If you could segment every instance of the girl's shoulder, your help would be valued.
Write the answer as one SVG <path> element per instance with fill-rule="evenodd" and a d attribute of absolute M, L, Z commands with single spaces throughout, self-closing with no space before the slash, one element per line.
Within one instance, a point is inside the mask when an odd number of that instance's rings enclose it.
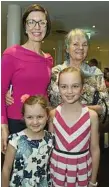
<path fill-rule="evenodd" d="M 24 136 L 24 131 L 19 131 L 21 132 L 11 134 L 9 135 L 8 140 L 14 140 L 19 139 L 23 134 Z"/>
<path fill-rule="evenodd" d="M 90 120 L 93 121 L 99 120 L 98 119 L 98 115 L 96 111 L 89 109 Z"/>

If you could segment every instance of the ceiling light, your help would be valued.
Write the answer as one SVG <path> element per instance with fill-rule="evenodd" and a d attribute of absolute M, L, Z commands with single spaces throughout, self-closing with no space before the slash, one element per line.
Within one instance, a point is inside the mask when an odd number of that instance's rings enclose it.
<path fill-rule="evenodd" d="M 90 39 L 91 35 L 91 33 L 89 32 L 85 33 L 87 34 L 89 39 Z"/>
<path fill-rule="evenodd" d="M 94 28 L 95 28 L 95 25 L 91 26 Z"/>
<path fill-rule="evenodd" d="M 98 49 L 100 49 L 99 45 L 97 48 Z"/>
<path fill-rule="evenodd" d="M 55 48 L 52 49 L 55 50 Z"/>
<path fill-rule="evenodd" d="M 83 29 L 87 35 L 89 39 L 94 35 L 95 35 L 95 31 L 90 29 Z"/>

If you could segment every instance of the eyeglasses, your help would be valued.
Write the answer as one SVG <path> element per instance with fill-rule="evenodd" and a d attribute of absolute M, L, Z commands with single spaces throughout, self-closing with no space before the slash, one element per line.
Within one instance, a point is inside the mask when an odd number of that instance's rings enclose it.
<path fill-rule="evenodd" d="M 26 22 L 30 29 L 33 29 L 36 25 L 37 23 L 39 27 L 45 28 L 47 24 L 47 20 L 44 20 L 36 21 L 32 19 L 28 20 Z"/>

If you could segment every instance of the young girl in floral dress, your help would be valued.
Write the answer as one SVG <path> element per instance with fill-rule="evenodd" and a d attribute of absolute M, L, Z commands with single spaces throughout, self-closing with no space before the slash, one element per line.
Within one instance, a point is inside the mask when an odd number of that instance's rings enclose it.
<path fill-rule="evenodd" d="M 15 133 L 9 136 L 9 142 L 5 157 L 5 160 L 2 172 L 2 187 L 50 187 L 51 185 L 50 180 L 50 176 L 48 175 L 49 169 L 48 170 L 49 162 L 49 157 L 50 157 L 53 146 L 53 135 L 49 132 L 45 131 L 44 128 L 48 119 L 49 107 L 47 100 L 42 96 L 28 96 L 25 101 L 23 106 L 22 113 L 23 114 L 26 125 L 26 129 L 17 133 Z"/>

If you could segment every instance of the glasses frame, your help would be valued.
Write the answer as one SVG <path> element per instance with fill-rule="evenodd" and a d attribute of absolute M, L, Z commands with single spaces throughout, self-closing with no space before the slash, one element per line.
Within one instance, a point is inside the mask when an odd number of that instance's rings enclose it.
<path fill-rule="evenodd" d="M 28 19 L 27 21 L 26 19 L 26 24 L 27 24 L 29 28 L 33 29 L 35 26 L 36 28 L 37 23 L 39 27 L 45 28 L 47 25 L 47 20 L 44 20 L 36 21 L 33 19 Z M 28 21 L 33 21 L 34 22 L 34 26 L 31 28 L 31 26 L 29 26 Z M 44 22 L 45 22 L 45 25 L 43 26 L 39 23 Z"/>

